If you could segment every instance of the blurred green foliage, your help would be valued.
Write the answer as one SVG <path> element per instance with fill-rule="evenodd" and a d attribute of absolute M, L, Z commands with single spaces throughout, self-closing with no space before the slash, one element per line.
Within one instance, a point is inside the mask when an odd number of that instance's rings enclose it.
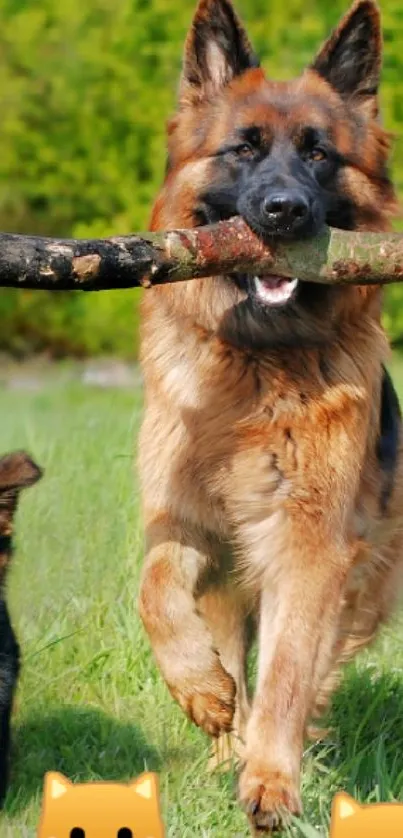
<path fill-rule="evenodd" d="M 69 0 L 0 0 L 0 148 L 0 230 L 64 236 L 122 234 L 147 227 L 152 199 L 162 179 L 165 160 L 164 125 L 173 109 L 184 38 L 196 4 L 192 0 Z M 86 295 L 15 292 L 0 291 L 0 347 L 22 352 L 48 347 L 55 353 L 115 352 L 132 356 L 136 350 L 138 292 L 122 291 Z M 269 75 L 287 79 L 310 61 L 320 43 L 346 8 L 345 0 L 249 0 L 238 0 L 237 5 Z M 400 0 L 381 0 L 385 38 L 385 64 L 383 89 L 384 121 L 389 130 L 400 134 L 403 121 L 403 7 Z M 403 334 L 403 285 L 388 292 L 385 321 L 393 336 Z M 403 196 L 403 148 L 397 140 L 393 158 L 394 177 Z"/>

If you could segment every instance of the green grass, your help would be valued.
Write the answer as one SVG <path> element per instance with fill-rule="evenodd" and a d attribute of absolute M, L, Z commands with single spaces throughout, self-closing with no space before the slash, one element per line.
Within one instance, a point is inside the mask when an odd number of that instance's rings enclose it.
<path fill-rule="evenodd" d="M 46 470 L 45 480 L 24 494 L 18 516 L 17 547 L 9 580 L 9 600 L 24 659 L 13 724 L 13 766 L 10 790 L 0 827 L 0 836 L 35 836 L 38 821 L 43 777 L 47 770 L 59 770 L 77 782 L 99 779 L 128 780 L 147 768 L 159 772 L 164 816 L 169 838 L 223 838 L 248 836 L 245 820 L 236 803 L 234 775 L 209 776 L 205 769 L 210 745 L 204 735 L 187 722 L 170 697 L 158 673 L 138 618 L 136 604 L 142 543 L 138 488 L 132 462 L 141 411 L 141 392 L 88 389 L 69 377 L 45 379 L 38 391 L 1 389 L 1 451 L 26 447 Z M 350 667 L 336 699 L 331 721 L 334 730 L 325 744 L 308 748 L 304 761 L 305 836 L 312 837 L 312 826 L 326 832 L 332 795 L 343 787 L 363 801 L 403 798 L 403 635 L 398 619 L 381 636 L 376 647 Z M 403 367 L 395 363 L 400 390 L 403 396 Z"/>

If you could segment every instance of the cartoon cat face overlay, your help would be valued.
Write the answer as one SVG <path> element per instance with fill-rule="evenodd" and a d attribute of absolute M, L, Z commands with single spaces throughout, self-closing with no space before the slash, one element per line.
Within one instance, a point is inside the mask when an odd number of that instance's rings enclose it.
<path fill-rule="evenodd" d="M 403 804 L 393 803 L 368 804 L 364 805 L 358 804 L 355 800 L 345 793 L 339 793 L 334 798 L 332 808 L 332 816 L 330 834 L 330 838 L 379 838 L 382 834 L 389 838 L 403 838 Z"/>
<path fill-rule="evenodd" d="M 93 782 L 82 784 L 74 784 L 61 774 L 54 772 L 48 772 L 45 777 L 41 818 L 38 830 L 38 838 L 164 838 L 164 829 L 160 815 L 157 776 L 147 772 L 128 784 L 108 782 Z"/>

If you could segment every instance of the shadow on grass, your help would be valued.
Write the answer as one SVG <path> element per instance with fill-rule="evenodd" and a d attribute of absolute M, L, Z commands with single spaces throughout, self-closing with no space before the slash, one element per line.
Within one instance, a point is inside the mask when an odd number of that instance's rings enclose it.
<path fill-rule="evenodd" d="M 378 800 L 388 800 L 391 796 L 402 799 L 403 777 L 403 672 L 393 671 L 379 673 L 375 669 L 357 670 L 352 667 L 347 670 L 342 684 L 334 698 L 332 714 L 329 720 L 332 729 L 328 744 L 324 743 L 325 753 L 321 760 L 337 778 L 339 787 L 345 789 L 363 801 L 375 792 Z"/>
<path fill-rule="evenodd" d="M 10 785 L 4 809 L 5 814 L 14 815 L 25 808 L 33 797 L 42 792 L 44 774 L 50 770 L 59 771 L 76 782 L 83 782 L 97 780 L 125 781 L 135 777 L 145 770 L 159 770 L 161 761 L 155 748 L 146 741 L 140 729 L 136 725 L 122 723 L 95 709 L 64 707 L 56 712 L 29 718 L 18 727 L 14 726 Z"/>

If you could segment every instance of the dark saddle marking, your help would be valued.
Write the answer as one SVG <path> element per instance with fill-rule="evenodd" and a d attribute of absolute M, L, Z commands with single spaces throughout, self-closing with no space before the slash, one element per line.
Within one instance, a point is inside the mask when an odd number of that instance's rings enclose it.
<path fill-rule="evenodd" d="M 398 457 L 398 453 L 402 420 L 402 414 L 398 397 L 391 378 L 387 370 L 383 366 L 380 415 L 380 428 L 377 449 L 377 455 L 383 474 L 380 499 L 381 511 L 385 511 L 393 489 Z"/>

